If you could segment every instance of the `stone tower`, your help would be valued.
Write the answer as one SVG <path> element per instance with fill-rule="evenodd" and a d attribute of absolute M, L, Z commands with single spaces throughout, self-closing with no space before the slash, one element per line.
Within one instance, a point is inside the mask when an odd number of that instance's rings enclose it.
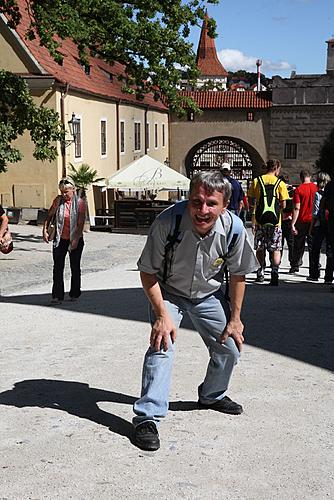
<path fill-rule="evenodd" d="M 326 70 L 327 74 L 329 74 L 334 75 L 334 37 L 326 42 L 327 44 L 327 63 Z"/>
<path fill-rule="evenodd" d="M 204 86 L 213 90 L 226 90 L 227 78 L 228 74 L 227 72 L 219 60 L 216 51 L 215 40 L 208 35 L 208 29 L 207 25 L 208 17 L 206 13 L 203 23 L 198 47 L 196 60 L 197 66 L 201 74 L 197 81 L 197 88 L 199 89 Z"/>

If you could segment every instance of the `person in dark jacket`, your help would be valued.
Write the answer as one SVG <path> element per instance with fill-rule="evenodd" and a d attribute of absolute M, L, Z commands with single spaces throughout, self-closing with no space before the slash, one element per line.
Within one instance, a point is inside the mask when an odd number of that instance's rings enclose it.
<path fill-rule="evenodd" d="M 232 192 L 230 201 L 227 209 L 239 216 L 240 212 L 243 207 L 243 201 L 245 194 L 242 187 L 240 182 L 232 177 L 231 176 L 231 166 L 227 163 L 223 163 L 221 170 L 222 175 L 230 182 L 232 188 Z"/>

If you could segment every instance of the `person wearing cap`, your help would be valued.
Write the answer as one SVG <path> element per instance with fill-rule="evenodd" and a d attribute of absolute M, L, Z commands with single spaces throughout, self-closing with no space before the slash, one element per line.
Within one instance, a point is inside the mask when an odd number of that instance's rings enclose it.
<path fill-rule="evenodd" d="M 84 245 L 83 232 L 86 210 L 86 201 L 75 193 L 75 185 L 70 179 L 62 179 L 59 183 L 59 189 L 61 194 L 54 199 L 49 211 L 43 227 L 43 240 L 49 244 L 49 235 L 47 229 L 49 221 L 55 216 L 55 223 L 56 231 L 53 243 L 53 279 L 52 296 L 51 305 L 61 304 L 64 299 L 64 268 L 66 255 L 69 253 L 71 273 L 71 285 L 69 293 L 70 300 L 74 301 L 78 299 L 81 294 L 81 270 L 80 266 L 82 253 Z"/>
<path fill-rule="evenodd" d="M 223 163 L 220 170 L 222 174 L 231 184 L 232 190 L 230 201 L 227 209 L 235 214 L 239 216 L 241 210 L 243 206 L 243 199 L 245 195 L 242 187 L 239 181 L 235 179 L 231 176 L 231 168 L 229 163 Z"/>

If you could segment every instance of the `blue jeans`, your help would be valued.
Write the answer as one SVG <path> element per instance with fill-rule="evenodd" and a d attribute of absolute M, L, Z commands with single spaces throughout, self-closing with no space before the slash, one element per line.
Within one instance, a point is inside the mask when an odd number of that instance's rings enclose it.
<path fill-rule="evenodd" d="M 203 382 L 198 389 L 199 400 L 204 404 L 209 404 L 221 399 L 225 396 L 234 366 L 238 362 L 239 352 L 233 339 L 230 336 L 224 344 L 220 344 L 220 337 L 227 323 L 225 309 L 229 315 L 228 308 L 220 292 L 202 299 L 192 300 L 163 292 L 165 305 L 176 327 L 178 328 L 185 312 L 189 316 L 194 326 L 202 338 L 208 349 L 210 358 L 205 378 Z M 135 426 L 149 420 L 158 423 L 160 419 L 166 416 L 168 409 L 168 403 L 175 345 L 169 340 L 168 350 L 155 351 L 150 347 L 146 353 L 143 368 L 141 398 L 135 402 L 134 407 L 135 416 L 133 422 Z M 150 322 L 154 323 L 154 314 L 150 306 Z"/>

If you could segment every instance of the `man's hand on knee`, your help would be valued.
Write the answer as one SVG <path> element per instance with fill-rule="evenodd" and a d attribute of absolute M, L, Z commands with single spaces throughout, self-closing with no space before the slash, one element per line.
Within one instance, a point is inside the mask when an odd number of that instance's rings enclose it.
<path fill-rule="evenodd" d="M 225 343 L 228 337 L 231 336 L 234 340 L 236 344 L 239 351 L 240 352 L 242 348 L 242 345 L 244 341 L 243 330 L 244 332 L 244 326 L 241 320 L 231 320 L 226 326 L 221 336 L 221 344 Z"/>
<path fill-rule="evenodd" d="M 168 350 L 169 337 L 171 340 L 173 344 L 176 339 L 176 330 L 175 326 L 171 320 L 168 316 L 158 316 L 154 324 L 151 331 L 150 342 L 150 346 L 157 351 L 162 349 L 166 351 Z"/>

